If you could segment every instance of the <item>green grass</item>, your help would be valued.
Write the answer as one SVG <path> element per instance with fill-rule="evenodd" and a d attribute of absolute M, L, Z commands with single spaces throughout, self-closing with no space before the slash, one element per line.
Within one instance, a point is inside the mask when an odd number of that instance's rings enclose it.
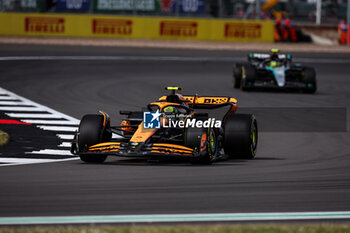
<path fill-rule="evenodd" d="M 10 138 L 8 134 L 0 130 L 0 147 L 1 147 L 7 144 L 8 143 Z"/>
<path fill-rule="evenodd" d="M 28 227 L 4 228 L 0 228 L 0 233 L 343 233 L 350 232 L 350 224 L 344 225 L 211 225 L 189 226 L 132 226 L 128 227 L 114 226 L 104 226 L 98 227 L 94 226 L 90 227 Z"/>

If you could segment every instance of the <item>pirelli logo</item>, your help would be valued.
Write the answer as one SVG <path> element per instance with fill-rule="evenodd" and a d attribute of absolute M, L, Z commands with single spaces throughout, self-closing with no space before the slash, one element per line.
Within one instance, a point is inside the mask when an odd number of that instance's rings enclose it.
<path fill-rule="evenodd" d="M 171 36 L 175 37 L 192 38 L 197 36 L 198 32 L 198 26 L 197 22 L 193 22 L 173 21 L 161 21 L 160 24 L 160 36 Z"/>
<path fill-rule="evenodd" d="M 92 22 L 92 33 L 94 34 L 115 35 L 131 35 L 132 33 L 133 28 L 133 24 L 132 20 L 114 19 L 93 19 Z"/>
<path fill-rule="evenodd" d="M 61 34 L 65 32 L 65 20 L 64 18 L 56 17 L 26 17 L 25 20 L 25 32 L 44 33 L 49 33 L 47 34 L 54 33 L 58 34 L 57 33 Z"/>
<path fill-rule="evenodd" d="M 225 26 L 225 37 L 228 38 L 248 39 L 252 39 L 261 38 L 262 36 L 262 28 L 261 24 L 257 24 L 237 23 L 226 23 Z"/>

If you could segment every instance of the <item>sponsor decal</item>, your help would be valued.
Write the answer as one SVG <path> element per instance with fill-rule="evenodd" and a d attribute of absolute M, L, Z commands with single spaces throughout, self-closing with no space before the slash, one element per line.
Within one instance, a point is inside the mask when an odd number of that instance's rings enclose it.
<path fill-rule="evenodd" d="M 131 35 L 133 27 L 132 29 L 133 24 L 132 20 L 116 19 L 93 19 L 92 22 L 92 33 L 95 34 L 99 34 L 120 35 Z"/>
<path fill-rule="evenodd" d="M 66 8 L 69 9 L 81 9 L 83 7 L 83 3 L 87 1 L 79 0 L 59 0 L 59 2 L 61 1 L 66 3 Z"/>
<path fill-rule="evenodd" d="M 248 55 L 252 58 L 263 59 L 270 58 L 270 54 L 264 54 L 255 53 Z M 285 55 L 287 54 L 278 54 L 278 58 L 281 59 L 290 59 L 291 57 L 291 55 L 289 54 Z"/>
<path fill-rule="evenodd" d="M 57 11 L 85 11 L 89 10 L 90 4 L 90 0 L 56 0 L 56 6 L 55 4 L 56 10 Z"/>
<path fill-rule="evenodd" d="M 162 119 L 162 124 L 163 128 L 220 128 L 222 124 L 223 123 L 219 120 L 214 119 L 216 118 L 210 118 L 206 120 L 200 120 L 193 118 L 187 118 L 186 120 L 176 117 L 172 118 L 166 117 L 163 118 Z"/>
<path fill-rule="evenodd" d="M 206 120 L 201 120 L 193 118 L 190 116 L 182 114 L 161 114 L 158 110 L 155 112 L 144 112 L 143 119 L 143 125 L 144 129 L 160 129 L 161 127 L 166 128 L 219 128 L 222 126 L 222 122 L 213 118 L 209 118 Z"/>
<path fill-rule="evenodd" d="M 161 125 L 160 119 L 162 114 L 157 110 L 156 112 L 144 112 L 143 115 L 143 125 L 144 129 L 158 129 L 162 126 Z"/>
<path fill-rule="evenodd" d="M 47 33 L 64 33 L 65 31 L 65 20 L 64 18 L 56 17 L 26 17 L 25 20 L 25 32 Z"/>
<path fill-rule="evenodd" d="M 205 98 L 204 100 L 204 104 L 220 104 L 228 102 L 228 98 L 224 98 L 208 97 L 210 98 Z"/>
<path fill-rule="evenodd" d="M 189 21 L 161 21 L 160 24 L 160 36 L 165 36 L 184 37 L 184 38 L 191 37 L 195 37 L 197 36 L 198 28 L 198 24 L 197 22 Z"/>
<path fill-rule="evenodd" d="M 152 11 L 156 10 L 155 7 L 155 0 L 105 0 L 94 0 L 97 1 L 97 10 L 105 10 L 109 11 L 118 10 L 134 10 L 135 7 L 135 10 L 148 11 Z"/>
<path fill-rule="evenodd" d="M 171 12 L 172 10 L 173 5 L 175 5 L 176 1 L 177 0 L 159 0 L 161 4 L 161 11 L 164 12 Z"/>
<path fill-rule="evenodd" d="M 183 12 L 189 13 L 204 13 L 205 11 L 205 0 L 182 0 L 181 3 L 181 8 Z"/>
<path fill-rule="evenodd" d="M 158 0 L 161 4 L 161 11 L 165 13 L 175 13 L 178 11 L 181 13 L 205 13 L 205 0 Z"/>
<path fill-rule="evenodd" d="M 205 133 L 203 134 L 202 134 L 201 138 L 201 142 L 200 151 L 204 151 L 206 149 L 207 143 L 207 134 Z"/>
<path fill-rule="evenodd" d="M 225 26 L 225 37 L 228 38 L 233 38 L 252 39 L 261 38 L 262 36 L 262 26 L 261 24 L 245 23 L 226 23 Z"/>
<path fill-rule="evenodd" d="M 20 6 L 23 8 L 37 8 L 37 1 L 35 0 L 21 0 L 20 2 Z"/>

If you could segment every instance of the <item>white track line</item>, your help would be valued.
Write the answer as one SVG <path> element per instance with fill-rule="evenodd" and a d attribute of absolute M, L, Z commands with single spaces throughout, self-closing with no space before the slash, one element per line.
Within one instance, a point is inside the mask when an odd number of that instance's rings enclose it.
<path fill-rule="evenodd" d="M 76 131 L 79 124 L 79 120 L 39 104 L 17 95 L 0 87 L 0 93 L 7 95 L 5 96 L 0 96 L 0 99 L 5 100 L 0 102 L 0 111 L 4 112 L 7 115 L 14 118 L 19 118 L 19 120 L 25 119 L 24 122 L 31 123 L 37 123 L 36 127 L 46 130 L 55 132 L 60 131 L 72 133 Z M 0 166 L 5 166 L 25 164 L 30 164 L 48 162 L 58 162 L 66 159 L 54 159 L 16 158 L 6 158 L 0 157 L 0 163 L 6 163 Z M 61 149 L 45 149 L 37 151 L 28 152 L 25 154 L 42 155 L 48 155 L 71 156 L 75 156 L 70 153 L 70 143 L 64 142 L 57 147 Z M 72 135 L 59 135 L 55 134 L 62 139 L 72 140 L 74 136 Z M 56 119 L 50 121 L 46 119 Z M 27 112 L 35 112 L 33 113 L 25 113 Z M 46 113 L 38 113 L 40 112 L 48 112 Z M 50 126 L 46 126 L 46 124 L 50 124 Z M 78 160 L 78 157 L 73 158 Z M 9 106 L 2 106 L 4 105 L 11 105 Z M 12 100 L 18 100 L 16 101 L 10 101 Z M 18 105 L 24 105 L 22 106 L 16 106 Z M 32 118 L 34 119 L 27 119 Z"/>
<path fill-rule="evenodd" d="M 72 158 L 58 159 L 39 159 L 13 158 L 8 158 L 0 157 L 0 163 L 6 163 L 4 164 L 0 164 L 0 168 L 2 166 L 12 166 L 30 164 L 35 164 L 50 163 L 54 163 L 68 161 L 75 160 L 79 160 L 79 157 Z"/>
<path fill-rule="evenodd" d="M 12 112 L 12 111 L 31 112 L 44 112 L 46 111 L 39 108 L 31 106 L 25 107 L 21 107 L 5 106 L 6 107 L 2 106 L 1 106 L 0 109 L 0 111 Z"/>
<path fill-rule="evenodd" d="M 45 114 L 29 113 L 4 113 L 7 115 L 14 118 L 36 118 L 43 119 L 58 119 L 62 118 L 61 116 L 50 114 Z"/>
<path fill-rule="evenodd" d="M 47 126 L 39 125 L 36 127 L 38 127 L 44 130 L 53 131 L 58 131 L 69 132 L 73 132 L 77 131 L 78 128 L 77 127 L 73 127 L 57 126 Z"/>
<path fill-rule="evenodd" d="M 63 147 L 70 148 L 72 144 L 73 143 L 68 142 L 64 142 L 62 143 L 57 147 Z"/>
<path fill-rule="evenodd" d="M 11 96 L 0 96 L 0 100 L 17 100 L 17 99 Z M 1 103 L 1 102 L 0 101 L 0 103 Z"/>
<path fill-rule="evenodd" d="M 75 135 L 67 134 L 57 134 L 58 137 L 64 140 L 73 140 L 74 136 Z M 122 136 L 118 135 L 113 133 L 112 135 L 112 139 L 116 139 L 123 138 Z"/>
<path fill-rule="evenodd" d="M 45 111 L 50 113 L 56 117 L 54 118 L 61 118 L 66 119 L 77 124 L 79 124 L 80 121 L 72 117 L 65 114 L 59 112 L 43 105 L 37 103 L 29 100 L 14 93 L 6 90 L 0 87 L 0 94 L 1 92 L 3 93 L 13 97 L 14 98 L 21 100 L 23 102 L 27 102 L 32 103 L 32 105 Z M 24 118 L 32 118 L 32 115 L 28 116 L 30 117 L 21 117 Z M 55 117 L 51 117 L 49 118 L 53 118 Z M 19 116 L 18 114 L 17 116 Z M 42 118 L 44 118 L 43 116 Z"/>
<path fill-rule="evenodd" d="M 38 154 L 55 155 L 62 155 L 73 156 L 70 152 L 69 150 L 64 150 L 48 149 L 44 149 L 44 150 L 28 152 L 25 153 L 28 154 Z"/>
<path fill-rule="evenodd" d="M 341 219 L 350 219 L 350 211 L 345 211 L 323 212 L 297 212 L 269 213 L 218 213 L 196 214 L 164 214 L 142 215 L 112 215 L 78 216 L 47 216 L 25 217 L 0 217 L 0 225 L 13 225 L 46 224 L 86 224 L 109 223 L 117 223 L 121 224 L 130 223 L 159 223 L 174 222 L 178 223 L 185 222 L 231 222 L 254 221 L 264 221 L 309 220 L 318 220 Z"/>
<path fill-rule="evenodd" d="M 57 132 L 66 132 L 71 134 L 56 134 L 56 136 L 63 140 L 72 140 L 74 137 L 73 132 L 75 132 L 78 128 L 80 121 L 74 118 L 64 114 L 56 111 L 52 109 L 29 100 L 4 89 L 0 88 L 0 92 L 8 95 L 3 103 L 3 104 L 14 105 L 12 106 L 1 106 L 1 100 L 0 103 L 0 110 L 9 116 L 14 118 L 18 118 L 22 121 L 27 123 L 36 124 L 36 127 L 40 128 L 44 130 L 52 131 Z M 62 149 L 45 149 L 37 151 L 28 152 L 25 154 L 42 155 L 56 155 L 75 156 L 70 153 L 71 142 L 62 142 L 58 147 Z M 14 164 L 26 164 L 40 162 L 44 162 L 47 160 L 28 159 L 28 161 L 21 159 L 17 160 L 7 160 L 9 164 L 4 164 L 1 166 L 6 166 Z M 48 113 L 9 113 L 8 111 L 44 111 Z M 21 105 L 28 105 L 32 107 L 21 107 L 15 106 L 16 104 Z M 16 102 L 8 101 L 9 99 L 18 100 L 21 102 Z M 120 138 L 120 136 L 113 134 L 113 138 Z M 18 163 L 16 162 L 11 163 L 11 161 L 19 161 Z M 52 161 L 60 161 L 59 159 Z"/>
<path fill-rule="evenodd" d="M 51 125 L 72 125 L 77 126 L 79 125 L 74 122 L 69 121 L 65 120 L 39 120 L 25 119 L 21 119 L 22 123 L 23 122 L 34 124 L 38 124 Z"/>
<path fill-rule="evenodd" d="M 57 134 L 58 137 L 64 140 L 73 140 L 74 136 L 75 135 L 67 134 Z"/>
<path fill-rule="evenodd" d="M 50 159 L 38 159 L 24 158 L 20 158 L 4 157 L 0 157 L 0 163 L 17 163 L 15 164 L 24 163 L 32 163 L 41 162 L 54 161 L 56 160 Z"/>
<path fill-rule="evenodd" d="M 0 106 L 7 105 L 15 106 L 18 105 L 26 105 L 30 106 L 31 104 L 23 102 L 13 101 L 0 101 Z"/>

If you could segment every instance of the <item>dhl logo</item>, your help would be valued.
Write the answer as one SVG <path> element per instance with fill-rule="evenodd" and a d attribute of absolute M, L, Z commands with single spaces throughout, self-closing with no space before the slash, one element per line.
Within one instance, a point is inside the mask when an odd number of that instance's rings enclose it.
<path fill-rule="evenodd" d="M 26 17 L 25 20 L 25 32 L 46 33 L 64 33 L 65 31 L 65 20 L 64 18 L 52 17 Z"/>
<path fill-rule="evenodd" d="M 195 37 L 197 36 L 198 26 L 197 22 L 192 22 L 174 21 L 161 21 L 160 24 L 160 35 L 163 36 L 186 37 Z"/>
<path fill-rule="evenodd" d="M 261 38 L 262 36 L 262 28 L 261 24 L 255 24 L 237 23 L 229 23 L 225 24 L 225 37 L 228 38 L 243 38 L 250 39 Z"/>
<path fill-rule="evenodd" d="M 100 34 L 121 35 L 131 35 L 132 33 L 132 27 L 133 23 L 132 20 L 112 19 L 93 19 L 92 22 L 92 30 L 93 34 Z"/>
<path fill-rule="evenodd" d="M 211 97 L 205 97 L 203 101 L 202 99 L 202 98 L 198 101 L 200 102 L 204 101 L 202 102 L 205 104 L 219 104 L 226 103 L 228 100 L 228 98 L 224 97 L 223 98 Z"/>

